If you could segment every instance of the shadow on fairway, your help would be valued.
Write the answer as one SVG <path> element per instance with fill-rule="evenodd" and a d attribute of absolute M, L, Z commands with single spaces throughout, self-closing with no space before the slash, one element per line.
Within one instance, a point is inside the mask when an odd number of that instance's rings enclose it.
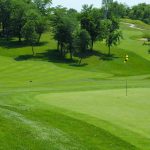
<path fill-rule="evenodd" d="M 89 65 L 86 63 L 82 63 L 84 64 L 80 63 L 82 64 L 77 63 L 75 64 L 70 64 L 70 66 L 77 67 L 83 67 Z"/>
<path fill-rule="evenodd" d="M 92 55 L 97 56 L 98 56 L 100 60 L 109 61 L 116 59 L 120 58 L 119 57 L 114 55 L 115 54 L 109 54 L 111 55 L 104 53 L 103 53 L 99 51 L 94 50 L 92 53 Z"/>
<path fill-rule="evenodd" d="M 21 55 L 15 58 L 16 61 L 23 61 L 31 59 L 35 60 L 36 59 L 50 62 L 59 63 L 65 63 L 72 64 L 70 63 L 75 63 L 79 62 L 76 60 L 72 60 L 68 58 L 63 58 L 65 57 L 60 56 L 59 52 L 57 50 L 53 49 L 54 50 L 47 50 L 46 52 L 40 53 L 36 53 L 36 54 L 35 56 L 31 55 Z"/>
<path fill-rule="evenodd" d="M 104 53 L 98 50 L 91 50 L 93 51 L 89 50 L 83 55 L 84 60 L 86 58 L 92 57 L 90 56 L 95 56 L 99 57 L 99 60 L 110 61 L 118 58 L 120 58 L 114 55 L 115 54 L 110 54 L 110 55 L 106 53 Z M 80 55 L 77 53 L 75 53 L 75 56 L 77 57 Z"/>
<path fill-rule="evenodd" d="M 55 49 L 51 49 L 50 51 L 50 49 L 45 52 L 41 53 L 36 53 L 36 55 L 35 56 L 31 55 L 21 55 L 15 58 L 16 61 L 25 61 L 30 59 L 35 60 L 35 59 L 38 60 L 46 61 L 55 63 L 59 63 L 64 64 L 62 63 L 69 64 L 70 66 L 79 67 L 83 67 L 88 65 L 88 63 L 83 63 L 79 64 L 79 60 L 75 59 L 71 60 L 70 58 L 66 58 L 59 55 L 61 54 Z M 92 56 L 96 56 L 99 57 L 99 60 L 110 61 L 118 58 L 120 58 L 112 54 L 110 55 L 103 53 L 99 51 L 94 50 L 92 51 L 88 51 L 84 54 L 83 59 L 88 58 Z M 77 53 L 74 54 L 75 57 L 79 57 L 79 54 Z"/>
<path fill-rule="evenodd" d="M 0 47 L 7 48 L 7 49 L 18 48 L 28 47 L 31 45 L 26 41 L 22 41 L 20 42 L 13 39 L 9 39 L 7 42 L 7 40 L 3 38 L 4 39 L 0 39 Z M 42 42 L 35 44 L 35 46 L 42 46 L 48 43 L 49 42 Z"/>

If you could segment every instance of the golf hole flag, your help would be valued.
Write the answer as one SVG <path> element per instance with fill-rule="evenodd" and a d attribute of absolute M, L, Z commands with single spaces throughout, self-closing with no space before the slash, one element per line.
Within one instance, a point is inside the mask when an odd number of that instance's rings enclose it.
<path fill-rule="evenodd" d="M 125 57 L 124 63 L 128 63 L 127 62 L 129 58 L 129 56 L 127 54 Z"/>

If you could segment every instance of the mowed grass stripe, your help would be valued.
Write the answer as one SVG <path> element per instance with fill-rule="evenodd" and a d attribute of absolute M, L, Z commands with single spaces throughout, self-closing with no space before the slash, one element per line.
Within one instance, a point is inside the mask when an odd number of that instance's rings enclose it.
<path fill-rule="evenodd" d="M 16 132 L 16 136 L 14 138 L 17 143 L 17 145 L 13 145 L 13 148 L 19 148 L 22 144 L 23 148 L 28 143 L 28 147 L 33 148 L 35 149 L 39 145 L 38 149 L 42 149 L 44 145 L 45 144 L 47 148 L 58 149 L 62 149 L 62 148 L 67 150 L 70 149 L 70 150 L 75 149 L 88 150 L 93 149 L 97 150 L 98 149 L 102 149 L 106 150 L 108 149 L 113 150 L 120 149 L 135 149 L 137 148 L 119 138 L 102 129 L 98 128 L 94 126 L 79 120 L 68 117 L 64 115 L 51 110 L 50 107 L 47 111 L 46 107 L 40 108 L 38 106 L 31 109 L 27 107 L 17 106 L 19 107 L 13 107 L 6 105 L 1 105 L 2 111 L 0 112 L 6 114 L 2 115 L 7 117 L 7 119 L 2 121 L 2 128 L 3 126 L 3 122 L 8 129 L 9 130 L 5 131 L 6 135 L 5 134 L 6 138 L 10 139 L 13 137 L 8 133 L 12 133 L 12 129 L 11 125 L 14 126 L 19 123 L 19 127 L 15 128 L 13 132 Z M 45 137 L 47 134 L 51 137 L 47 137 L 46 144 L 43 138 L 44 135 L 39 137 L 37 137 L 35 130 L 36 131 L 37 130 L 39 135 L 41 131 L 46 133 Z M 23 133 L 23 137 L 22 140 L 19 140 L 20 136 L 22 136 Z M 12 120 L 12 124 L 8 123 L 10 118 L 11 122 Z M 30 141 L 26 139 L 31 138 L 33 139 Z M 11 120 L 11 115 L 15 119 Z M 63 138 L 60 133 L 64 134 Z M 1 146 L 5 147 L 2 142 Z M 39 127 L 40 123 L 44 124 L 40 126 Z M 6 116 L 10 112 L 9 116 Z M 15 131 L 19 129 L 19 132 Z M 69 139 L 65 139 L 66 136 Z M 53 141 L 57 143 L 53 144 Z M 24 104 L 23 100 L 21 103 Z M 8 111 L 7 113 L 4 111 Z M 44 130 L 42 131 L 42 127 Z M 60 132 L 58 135 L 58 131 Z M 1 139 L 0 137 L 1 141 L 4 141 Z M 51 134 L 52 129 L 53 131 Z M 33 129 L 31 128 L 33 126 Z M 55 132 L 56 129 L 57 132 Z M 27 110 L 29 111 L 24 111 Z M 30 127 L 27 126 L 29 125 Z M 32 129 L 31 131 L 30 128 Z M 27 133 L 29 134 L 24 134 Z M 10 145 L 12 144 L 11 142 Z M 34 146 L 37 145 L 36 147 Z"/>

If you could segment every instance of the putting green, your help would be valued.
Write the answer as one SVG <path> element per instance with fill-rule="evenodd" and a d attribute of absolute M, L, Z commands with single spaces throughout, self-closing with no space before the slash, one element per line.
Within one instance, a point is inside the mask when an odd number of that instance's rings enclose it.
<path fill-rule="evenodd" d="M 150 139 L 150 116 L 149 118 L 150 112 L 150 100 L 149 102 L 150 95 L 149 88 L 136 88 L 134 89 L 129 89 L 128 92 L 128 96 L 125 96 L 125 89 L 120 90 L 106 90 L 81 92 L 57 93 L 44 94 L 37 96 L 36 97 L 36 98 L 44 103 L 67 110 L 86 115 L 86 116 L 95 118 L 98 120 L 102 120 L 107 122 L 112 125 L 116 126 L 116 128 L 124 130 L 127 132 L 124 137 L 121 137 L 125 140 L 132 143 L 133 144 L 135 144 L 141 148 L 144 146 L 142 142 L 143 141 Z M 118 132 L 115 128 L 115 130 L 108 127 L 108 130 L 117 136 L 121 136 L 120 133 L 121 131 Z M 98 126 L 98 121 L 96 122 L 90 122 L 97 126 Z M 99 126 L 104 129 L 107 130 L 107 126 L 103 125 L 105 126 Z M 136 134 L 135 135 L 130 137 L 131 132 L 132 133 Z M 147 149 L 150 145 L 150 142 L 149 140 L 147 147 Z M 141 136 L 141 142 L 138 141 Z M 135 139 L 131 141 L 131 137 Z M 76 116 L 72 116 L 79 118 L 77 119 L 81 119 Z M 88 122 L 88 120 L 83 120 Z M 126 135 L 127 133 L 130 135 Z"/>

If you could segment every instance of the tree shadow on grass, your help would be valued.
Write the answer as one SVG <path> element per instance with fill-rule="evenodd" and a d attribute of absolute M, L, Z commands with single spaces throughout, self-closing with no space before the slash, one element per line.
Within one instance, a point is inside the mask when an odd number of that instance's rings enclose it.
<path fill-rule="evenodd" d="M 88 58 L 92 56 L 96 56 L 99 57 L 100 60 L 109 61 L 119 58 L 120 57 L 113 55 L 115 54 L 109 54 L 111 55 L 102 52 L 98 50 L 91 50 L 93 51 L 89 50 L 85 53 L 84 58 Z M 77 54 L 76 52 L 75 56 L 79 56 L 78 52 Z"/>
<path fill-rule="evenodd" d="M 46 52 L 40 53 L 36 53 L 36 54 L 35 56 L 31 55 L 21 55 L 15 58 L 16 61 L 23 61 L 31 59 L 35 60 L 39 60 L 51 62 L 56 63 L 65 63 L 69 64 L 78 62 L 76 61 L 78 60 L 71 60 L 71 59 L 60 56 L 59 52 L 57 50 L 53 49 L 54 50 L 47 50 Z"/>
<path fill-rule="evenodd" d="M 94 50 L 92 51 L 90 56 L 95 56 L 99 57 L 99 60 L 107 61 L 111 61 L 118 58 L 120 57 L 113 55 L 115 54 L 110 54 L 110 55 L 106 53 L 104 53 L 98 50 Z"/>
<path fill-rule="evenodd" d="M 0 47 L 7 48 L 8 49 L 17 48 L 21 48 L 30 46 L 30 44 L 26 41 L 22 41 L 20 42 L 13 39 L 9 39 L 8 42 L 6 39 L 2 38 L 1 40 L 0 38 Z M 39 43 L 38 43 L 34 46 L 42 46 L 48 43 L 49 42 L 41 42 Z"/>
<path fill-rule="evenodd" d="M 70 66 L 77 67 L 84 67 L 88 65 L 88 63 L 80 63 L 82 64 L 76 63 L 72 63 L 74 64 L 70 64 Z"/>
<path fill-rule="evenodd" d="M 21 55 L 15 58 L 16 61 L 23 61 L 28 60 L 34 58 L 34 56 L 32 55 Z"/>
<path fill-rule="evenodd" d="M 83 67 L 88 65 L 88 63 L 80 63 L 79 65 L 79 60 L 76 59 L 72 60 L 71 59 L 60 56 L 60 53 L 55 49 L 51 49 L 50 51 L 50 49 L 46 51 L 41 53 L 36 53 L 36 55 L 35 56 L 31 55 L 21 55 L 15 58 L 16 61 L 25 61 L 30 59 L 35 60 L 39 60 L 51 62 L 55 63 L 68 64 L 71 66 L 76 67 Z M 99 57 L 100 60 L 109 61 L 113 60 L 117 58 L 120 58 L 112 54 L 110 55 L 103 53 L 99 51 L 94 50 L 92 51 L 87 51 L 87 52 L 84 57 L 84 59 L 92 56 L 96 56 Z M 75 56 L 79 56 L 76 52 Z"/>

